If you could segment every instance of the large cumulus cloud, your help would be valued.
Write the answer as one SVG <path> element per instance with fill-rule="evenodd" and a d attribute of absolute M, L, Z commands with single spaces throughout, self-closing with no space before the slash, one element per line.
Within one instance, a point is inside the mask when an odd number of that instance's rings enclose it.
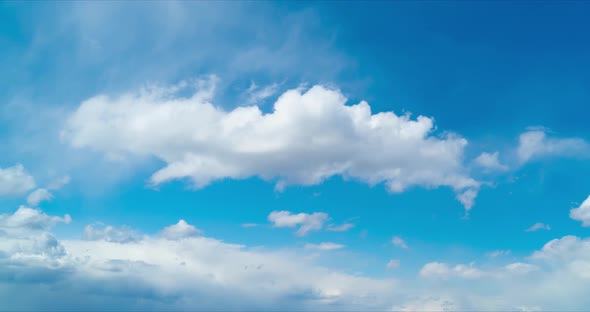
<path fill-rule="evenodd" d="M 354 105 L 347 105 L 347 99 L 339 90 L 317 85 L 307 90 L 299 89 L 288 90 L 278 97 L 271 112 L 265 113 L 257 105 L 241 106 L 229 111 L 212 104 L 216 78 L 196 82 L 196 91 L 188 96 L 180 96 L 178 92 L 194 86 L 186 83 L 169 87 L 150 87 L 116 96 L 98 95 L 83 102 L 70 116 L 62 133 L 62 138 L 73 146 L 90 148 L 114 157 L 130 155 L 152 156 L 164 161 L 166 165 L 151 176 L 151 183 L 156 185 L 175 179 L 189 178 L 197 189 L 224 178 L 241 179 L 257 176 L 267 180 L 277 181 L 278 189 L 292 184 L 314 185 L 336 175 L 359 180 L 371 184 L 385 183 L 390 192 L 401 192 L 412 186 L 434 187 L 449 186 L 459 194 L 459 199 L 469 210 L 480 184 L 470 177 L 463 167 L 463 153 L 467 140 L 449 132 L 435 137 L 433 119 L 422 116 L 413 119 L 408 115 L 397 115 L 393 112 L 373 113 L 368 103 L 363 101 Z"/>

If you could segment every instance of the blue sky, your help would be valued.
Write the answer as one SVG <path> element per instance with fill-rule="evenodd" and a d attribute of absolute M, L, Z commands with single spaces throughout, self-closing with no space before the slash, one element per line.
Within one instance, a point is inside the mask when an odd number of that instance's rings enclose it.
<path fill-rule="evenodd" d="M 0 235 L 0 303 L 0 310 L 78 309 L 235 310 L 583 310 L 588 304 L 590 200 L 586 181 L 590 170 L 590 139 L 587 122 L 590 79 L 590 43 L 588 39 L 590 5 L 584 2 L 200 2 L 0 2 Z"/>

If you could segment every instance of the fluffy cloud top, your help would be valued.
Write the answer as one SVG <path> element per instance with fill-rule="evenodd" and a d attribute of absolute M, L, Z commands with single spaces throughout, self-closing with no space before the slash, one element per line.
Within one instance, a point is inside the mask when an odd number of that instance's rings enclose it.
<path fill-rule="evenodd" d="M 203 232 L 194 226 L 189 224 L 184 220 L 180 219 L 178 223 L 167 227 L 162 230 L 159 234 L 161 237 L 169 239 L 179 239 L 193 237 L 200 235 Z"/>
<path fill-rule="evenodd" d="M 34 188 L 36 184 L 34 179 L 24 168 L 20 163 L 16 165 L 11 167 L 4 168 L 0 168 L 0 196 L 8 196 L 21 195 L 29 191 Z"/>
<path fill-rule="evenodd" d="M 412 186 L 434 187 L 447 186 L 458 192 L 477 189 L 480 184 L 466 174 L 463 164 L 463 152 L 468 141 L 453 134 L 433 136 L 433 119 L 421 115 L 412 120 L 408 114 L 399 116 L 392 112 L 372 113 L 369 104 L 363 101 L 355 105 L 346 105 L 347 100 L 340 91 L 317 85 L 308 90 L 295 89 L 283 93 L 274 104 L 272 112 L 264 114 L 258 106 L 243 106 L 227 111 L 211 103 L 215 85 L 213 80 L 198 82 L 197 91 L 188 97 L 181 97 L 177 93 L 188 84 L 163 88 L 152 87 L 114 97 L 101 95 L 85 100 L 69 118 L 62 133 L 62 138 L 73 146 L 90 148 L 112 156 L 130 155 L 154 156 L 168 164 L 151 176 L 151 183 L 158 184 L 175 179 L 189 178 L 197 188 L 205 186 L 216 180 L 227 178 L 240 179 L 257 176 L 267 180 L 277 180 L 279 188 L 292 184 L 314 185 L 336 175 L 360 180 L 370 184 L 385 183 L 391 192 L 401 192 Z"/>
<path fill-rule="evenodd" d="M 572 219 L 576 220 L 581 221 L 583 226 L 586 227 L 590 226 L 590 196 L 588 196 L 581 205 L 577 208 L 571 209 L 569 214 Z"/>
<path fill-rule="evenodd" d="M 304 213 L 293 214 L 288 211 L 274 211 L 269 214 L 268 219 L 273 225 L 275 227 L 288 227 L 292 228 L 298 226 L 300 228 L 296 231 L 296 235 L 301 236 L 307 235 L 306 234 L 311 231 L 316 231 L 321 230 L 325 222 L 329 219 L 328 214 L 322 212 L 318 212 L 310 214 Z"/>
<path fill-rule="evenodd" d="M 590 156 L 590 144 L 582 139 L 578 138 L 548 138 L 545 129 L 532 129 L 520 135 L 519 140 L 519 145 L 517 149 L 517 154 L 521 162 L 525 162 L 536 158 L 554 156 L 566 156 L 570 157 L 577 156 Z"/>

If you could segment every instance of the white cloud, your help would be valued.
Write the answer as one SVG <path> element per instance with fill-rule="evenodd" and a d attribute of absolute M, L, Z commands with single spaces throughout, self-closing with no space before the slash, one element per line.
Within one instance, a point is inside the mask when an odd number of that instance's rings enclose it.
<path fill-rule="evenodd" d="M 49 216 L 38 210 L 22 207 L 13 214 L 0 216 L 0 301 L 5 305 L 36 310 L 78 310 L 89 304 L 100 310 L 270 310 L 381 310 L 392 309 L 396 311 L 487 310 L 583 310 L 590 304 L 587 294 L 590 289 L 590 239 L 568 236 L 550 241 L 524 261 L 496 267 L 459 264 L 454 266 L 440 262 L 427 263 L 420 271 L 420 282 L 411 278 L 402 282 L 389 279 L 369 278 L 345 273 L 319 265 L 295 250 L 283 249 L 274 251 L 263 248 L 251 248 L 201 236 L 172 240 L 156 235 L 140 235 L 134 240 L 58 240 L 48 230 L 58 222 L 69 222 L 69 217 Z"/>
<path fill-rule="evenodd" d="M 473 207 L 477 194 L 477 190 L 473 189 L 469 189 L 465 191 L 464 192 L 457 195 L 457 199 L 462 203 L 465 208 L 467 214 L 472 207 Z"/>
<path fill-rule="evenodd" d="M 259 224 L 253 223 L 245 223 L 241 225 L 243 226 L 241 227 L 248 228 L 255 227 L 259 226 Z"/>
<path fill-rule="evenodd" d="M 39 205 L 39 203 L 43 202 L 44 201 L 49 201 L 53 199 L 53 195 L 46 189 L 42 188 L 39 188 L 34 191 L 28 195 L 27 199 L 27 203 L 31 206 L 35 207 Z"/>
<path fill-rule="evenodd" d="M 0 168 L 0 196 L 9 196 L 22 195 L 32 189 L 36 186 L 34 178 L 27 172 L 21 164 L 16 164 L 15 166 L 4 168 Z"/>
<path fill-rule="evenodd" d="M 341 249 L 345 247 L 345 245 L 328 242 L 323 242 L 319 244 L 311 244 L 309 243 L 305 245 L 306 250 L 307 249 L 313 249 L 326 251 L 333 250 Z"/>
<path fill-rule="evenodd" d="M 590 226 L 590 196 L 588 196 L 582 203 L 578 208 L 571 209 L 570 212 L 569 216 L 573 219 L 582 222 L 582 226 L 586 227 Z"/>
<path fill-rule="evenodd" d="M 329 218 L 328 214 L 321 212 L 316 212 L 311 214 L 303 213 L 293 214 L 288 211 L 274 211 L 269 214 L 268 219 L 273 225 L 275 227 L 287 227 L 292 228 L 298 226 L 300 228 L 296 231 L 296 235 L 301 236 L 305 235 L 311 231 L 317 231 L 322 229 L 324 224 Z"/>
<path fill-rule="evenodd" d="M 338 232 L 344 232 L 349 230 L 353 228 L 355 225 L 351 223 L 345 223 L 343 224 L 338 226 L 331 224 L 326 228 L 327 231 Z"/>
<path fill-rule="evenodd" d="M 408 247 L 403 239 L 397 236 L 394 236 L 391 241 L 391 243 L 395 246 L 402 248 L 407 249 Z"/>
<path fill-rule="evenodd" d="M 156 156 L 168 165 L 153 174 L 150 180 L 155 185 L 176 179 L 189 178 L 198 189 L 223 178 L 242 179 L 257 176 L 267 180 L 277 181 L 277 189 L 293 184 L 314 185 L 336 175 L 359 180 L 371 184 L 385 183 L 390 192 L 401 192 L 410 187 L 419 186 L 430 188 L 448 186 L 460 194 L 470 189 L 472 195 L 481 185 L 468 175 L 463 165 L 463 152 L 468 141 L 453 134 L 433 135 L 433 119 L 421 116 L 411 120 L 409 115 L 398 116 L 392 112 L 372 113 L 369 105 L 364 101 L 354 105 L 346 105 L 347 100 L 340 91 L 317 86 L 305 91 L 298 89 L 284 92 L 274 104 L 272 113 L 263 114 L 258 106 L 241 107 L 226 111 L 210 103 L 214 92 L 214 81 L 201 81 L 195 93 L 187 98 L 175 95 L 183 85 L 164 88 L 152 87 L 114 97 L 99 95 L 84 101 L 69 118 L 62 132 L 62 139 L 76 147 L 85 147 L 110 155 Z"/>
<path fill-rule="evenodd" d="M 34 310 L 66 310 L 77 309 L 92 303 L 93 308 L 104 310 L 144 310 L 148 309 L 167 310 L 281 310 L 286 308 L 301 310 L 345 309 L 350 310 L 382 310 L 391 305 L 398 284 L 393 279 L 375 279 L 347 274 L 318 265 L 296 252 L 287 250 L 275 251 L 232 244 L 201 236 L 194 236 L 173 240 L 159 236 L 140 235 L 133 240 L 122 239 L 68 240 L 59 241 L 49 233 L 47 227 L 38 227 L 39 221 L 29 217 L 23 222 L 3 221 L 21 219 L 22 208 L 13 215 L 3 216 L 0 225 L 3 235 L 0 245 L 0 296 L 4 306 L 25 306 Z M 45 219 L 44 226 L 62 218 L 49 216 L 34 210 L 37 216 Z M 89 231 L 92 235 L 105 237 L 114 233 L 113 227 L 108 226 L 100 233 Z M 23 291 L 27 296 L 8 296 L 15 291 Z M 51 298 L 50 303 L 43 298 Z"/>
<path fill-rule="evenodd" d="M 499 152 L 495 151 L 497 152 L 492 153 L 482 152 L 476 159 L 475 157 L 474 163 L 479 166 L 485 169 L 492 171 L 504 171 L 508 169 L 508 166 L 501 164 L 499 160 Z"/>
<path fill-rule="evenodd" d="M 193 237 L 200 235 L 202 231 L 193 226 L 189 224 L 185 221 L 181 219 L 178 223 L 174 224 L 163 229 L 159 234 L 159 236 L 164 238 L 173 240 L 186 238 Z"/>
<path fill-rule="evenodd" d="M 579 138 L 548 138 L 545 129 L 532 129 L 520 135 L 519 140 L 519 145 L 517 149 L 517 154 L 521 162 L 526 162 L 537 158 L 555 156 L 571 157 L 580 156 L 590 156 L 590 144 L 584 140 Z"/>
<path fill-rule="evenodd" d="M 533 232 L 539 230 L 550 230 L 551 228 L 548 224 L 540 223 L 542 222 L 538 222 L 534 224 L 529 228 L 525 230 L 528 232 Z"/>
<path fill-rule="evenodd" d="M 396 259 L 392 259 L 386 264 L 386 268 L 391 269 L 395 269 L 399 267 L 400 265 L 400 260 Z"/>
<path fill-rule="evenodd" d="M 486 256 L 493 258 L 501 256 L 505 256 L 510 254 L 511 253 L 510 250 L 497 250 L 490 252 L 486 253 Z"/>

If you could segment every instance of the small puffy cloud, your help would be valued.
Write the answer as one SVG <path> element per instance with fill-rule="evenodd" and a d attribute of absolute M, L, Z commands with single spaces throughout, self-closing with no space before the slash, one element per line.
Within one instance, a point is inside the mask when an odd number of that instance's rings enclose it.
<path fill-rule="evenodd" d="M 486 253 L 486 256 L 493 258 L 501 256 L 505 256 L 510 254 L 512 252 L 509 250 L 497 250 L 490 252 Z"/>
<path fill-rule="evenodd" d="M 528 232 L 533 232 L 539 230 L 549 230 L 552 228 L 547 224 L 545 224 L 541 222 L 538 222 L 534 224 L 529 228 L 525 230 Z"/>
<path fill-rule="evenodd" d="M 391 241 L 391 243 L 395 246 L 402 248 L 407 249 L 408 247 L 403 239 L 398 236 L 394 236 Z"/>
<path fill-rule="evenodd" d="M 325 223 L 329 218 L 328 214 L 321 212 L 316 212 L 311 214 L 303 213 L 294 214 L 288 211 L 274 211 L 269 214 L 268 219 L 273 225 L 275 227 L 287 227 L 291 228 L 295 227 L 299 227 L 295 234 L 298 236 L 303 236 L 312 231 L 318 231 L 322 229 Z"/>
<path fill-rule="evenodd" d="M 186 238 L 190 237 L 194 237 L 199 235 L 203 232 L 194 226 L 189 224 L 184 220 L 180 219 L 178 223 L 167 227 L 162 230 L 159 234 L 159 236 L 164 238 L 173 240 Z"/>
<path fill-rule="evenodd" d="M 386 264 L 386 268 L 391 269 L 395 269 L 399 267 L 400 265 L 400 260 L 396 259 L 392 259 Z"/>
<path fill-rule="evenodd" d="M 575 157 L 590 156 L 590 144 L 584 140 L 579 138 L 548 138 L 545 129 L 532 129 L 520 135 L 519 140 L 519 144 L 517 150 L 517 155 L 522 163 L 538 158 L 555 156 L 568 157 Z"/>
<path fill-rule="evenodd" d="M 414 299 L 403 304 L 399 306 L 394 306 L 390 311 L 409 312 L 413 312 L 417 311 L 426 312 L 439 312 L 456 311 L 461 310 L 452 300 L 433 297 L 425 297 L 423 298 Z"/>
<path fill-rule="evenodd" d="M 499 152 L 495 151 L 497 152 L 492 153 L 482 152 L 476 159 L 475 157 L 474 163 L 478 166 L 490 171 L 504 171 L 508 169 L 508 166 L 501 164 L 499 160 Z"/>
<path fill-rule="evenodd" d="M 337 226 L 333 224 L 327 225 L 329 226 L 325 229 L 328 231 L 337 232 L 344 232 L 349 230 L 353 228 L 355 225 L 351 223 L 344 223 L 344 224 Z"/>
<path fill-rule="evenodd" d="M 582 226 L 586 227 L 590 226 L 590 196 L 588 196 L 582 203 L 579 207 L 570 210 L 570 215 L 569 213 L 570 218 L 574 220 L 580 221 L 582 222 Z"/>
<path fill-rule="evenodd" d="M 245 223 L 241 225 L 243 226 L 241 227 L 248 228 L 255 227 L 259 226 L 259 224 L 253 223 Z"/>
<path fill-rule="evenodd" d="M 409 115 L 397 115 L 392 112 L 373 113 L 368 103 L 363 101 L 354 105 L 346 105 L 347 99 L 339 90 L 317 85 L 307 90 L 295 89 L 287 91 L 278 97 L 271 113 L 265 113 L 257 106 L 243 106 L 227 111 L 211 103 L 215 88 L 215 79 L 197 82 L 194 93 L 187 97 L 179 96 L 179 89 L 195 86 L 190 84 L 168 87 L 152 87 L 115 96 L 99 95 L 86 100 L 70 115 L 61 134 L 62 139 L 73 147 L 93 149 L 106 155 L 153 156 L 167 164 L 151 176 L 150 181 L 155 185 L 178 179 L 190 178 L 195 188 L 205 187 L 214 181 L 228 178 L 243 179 L 256 176 L 269 181 L 277 181 L 277 189 L 290 185 L 316 185 L 333 176 L 355 179 L 372 185 L 382 183 L 392 192 L 401 192 L 415 186 L 430 188 L 446 186 L 461 194 L 470 189 L 470 198 L 481 184 L 469 176 L 463 162 L 463 153 L 468 141 L 451 132 L 435 136 L 433 119 L 422 115 L 412 120 Z"/>
<path fill-rule="evenodd" d="M 15 166 L 4 168 L 0 168 L 0 196 L 9 196 L 22 195 L 27 192 L 33 189 L 36 185 L 34 178 L 27 172 L 21 164 L 16 164 Z"/>
<path fill-rule="evenodd" d="M 308 249 L 322 250 L 325 251 L 341 249 L 345 247 L 345 245 L 328 242 L 323 242 L 319 244 L 311 244 L 309 243 L 305 245 L 305 248 Z"/>
<path fill-rule="evenodd" d="M 53 199 L 53 195 L 46 189 L 42 188 L 38 189 L 37 189 L 28 195 L 27 199 L 27 203 L 31 206 L 35 207 L 39 205 L 39 203 L 43 202 L 44 201 L 49 201 Z"/>
<path fill-rule="evenodd" d="M 142 235 L 127 226 L 116 227 L 114 226 L 105 226 L 101 224 L 95 225 L 87 225 L 84 229 L 84 239 L 91 241 L 102 241 L 118 243 L 134 243 L 138 242 L 142 239 Z"/>

